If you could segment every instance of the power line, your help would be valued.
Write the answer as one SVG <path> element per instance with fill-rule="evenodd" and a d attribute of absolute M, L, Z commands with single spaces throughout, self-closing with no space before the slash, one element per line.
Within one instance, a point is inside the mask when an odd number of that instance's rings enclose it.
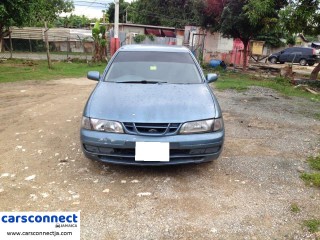
<path fill-rule="evenodd" d="M 82 0 L 78 1 L 78 0 L 77 1 L 73 1 L 73 4 L 76 6 L 86 6 L 90 7 L 94 5 L 101 5 L 106 6 L 114 1 L 110 0 L 112 1 L 101 2 L 97 2 L 97 0 L 90 1 Z"/>

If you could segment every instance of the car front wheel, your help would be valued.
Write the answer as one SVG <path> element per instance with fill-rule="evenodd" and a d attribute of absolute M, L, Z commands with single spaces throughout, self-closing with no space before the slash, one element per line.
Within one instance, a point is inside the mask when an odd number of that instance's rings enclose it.
<path fill-rule="evenodd" d="M 314 66 L 315 63 L 313 62 L 309 62 L 308 65 L 310 66 Z"/>
<path fill-rule="evenodd" d="M 274 57 L 273 57 L 269 59 L 269 62 L 273 63 L 271 64 L 276 64 L 277 63 L 277 59 Z"/>
<path fill-rule="evenodd" d="M 307 63 L 306 59 L 301 59 L 299 62 L 299 63 L 301 66 L 305 66 Z"/>

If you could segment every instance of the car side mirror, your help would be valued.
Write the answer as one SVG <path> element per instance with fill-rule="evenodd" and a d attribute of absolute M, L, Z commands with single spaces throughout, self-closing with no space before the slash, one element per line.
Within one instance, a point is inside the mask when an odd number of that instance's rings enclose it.
<path fill-rule="evenodd" d="M 91 80 L 99 81 L 100 79 L 100 73 L 97 71 L 89 71 L 87 74 L 87 78 Z"/>
<path fill-rule="evenodd" d="M 207 75 L 206 79 L 208 83 L 210 83 L 216 81 L 218 79 L 218 75 L 214 73 L 211 73 L 207 74 Z"/>

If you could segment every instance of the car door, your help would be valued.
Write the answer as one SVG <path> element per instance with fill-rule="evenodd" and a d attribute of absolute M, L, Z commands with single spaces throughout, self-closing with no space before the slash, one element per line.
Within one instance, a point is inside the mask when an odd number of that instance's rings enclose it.
<path fill-rule="evenodd" d="M 299 62 L 302 57 L 302 49 L 300 48 L 296 48 L 290 53 L 289 57 L 288 62 L 296 63 L 300 63 Z"/>
<path fill-rule="evenodd" d="M 290 48 L 283 50 L 279 56 L 279 62 L 288 62 L 290 58 L 290 54 L 291 50 Z"/>

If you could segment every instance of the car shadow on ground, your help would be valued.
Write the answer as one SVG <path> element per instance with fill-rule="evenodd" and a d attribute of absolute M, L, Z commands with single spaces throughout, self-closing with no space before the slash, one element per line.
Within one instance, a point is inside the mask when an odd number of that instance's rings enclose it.
<path fill-rule="evenodd" d="M 108 171 L 119 174 L 124 176 L 139 177 L 143 176 L 146 177 L 173 177 L 178 175 L 189 176 L 196 176 L 202 175 L 205 171 L 204 170 L 212 169 L 214 173 L 217 166 L 217 159 L 211 162 L 195 164 L 172 165 L 158 166 L 152 166 L 118 165 L 106 163 L 102 163 L 97 161 L 87 160 L 91 162 L 89 165 L 89 171 L 95 172 L 99 172 L 107 169 Z"/>

